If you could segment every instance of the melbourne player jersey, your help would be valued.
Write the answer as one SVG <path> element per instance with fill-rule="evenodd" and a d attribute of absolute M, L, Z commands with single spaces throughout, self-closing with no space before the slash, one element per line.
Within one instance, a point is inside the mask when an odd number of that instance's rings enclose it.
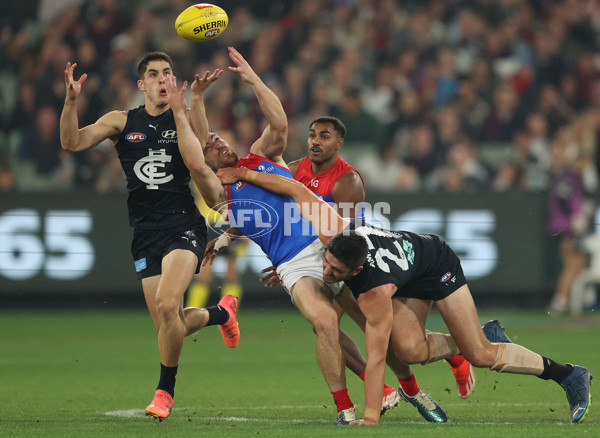
<path fill-rule="evenodd" d="M 294 179 L 300 182 L 325 201 L 333 205 L 336 201 L 333 197 L 333 190 L 335 185 L 340 177 L 349 171 L 356 171 L 361 178 L 362 182 L 362 177 L 358 171 L 341 157 L 339 157 L 335 164 L 327 171 L 317 175 L 312 169 L 312 164 L 309 157 L 304 157 L 300 162 L 294 175 Z M 357 219 L 364 220 L 364 209 L 362 205 L 355 211 Z"/>
<path fill-rule="evenodd" d="M 240 182 L 228 186 L 229 209 L 227 218 L 231 226 L 238 229 L 249 238 L 258 244 L 275 266 L 290 260 L 317 238 L 313 228 L 300 214 L 296 204 L 292 198 L 273 193 L 246 182 Z M 278 165 L 263 157 L 254 154 L 250 154 L 238 162 L 237 167 L 243 167 L 260 172 L 276 174 L 292 178 L 291 172 L 287 169 Z"/>
<path fill-rule="evenodd" d="M 440 247 L 440 240 L 437 236 L 425 234 L 420 235 L 404 231 L 387 231 L 359 221 L 351 220 L 349 227 L 365 238 L 369 249 L 368 256 L 361 272 L 345 282 L 352 291 L 355 297 L 373 288 L 386 284 L 394 284 L 398 286 L 398 290 L 417 277 L 426 273 L 432 263 L 436 261 L 436 256 Z"/>
<path fill-rule="evenodd" d="M 126 125 L 116 145 L 119 158 L 127 179 L 129 222 L 132 227 L 148 229 L 163 229 L 185 225 L 197 220 L 200 216 L 189 187 L 190 173 L 185 165 L 178 148 L 176 127 L 171 109 L 157 116 L 150 116 L 143 105 L 128 112 Z"/>

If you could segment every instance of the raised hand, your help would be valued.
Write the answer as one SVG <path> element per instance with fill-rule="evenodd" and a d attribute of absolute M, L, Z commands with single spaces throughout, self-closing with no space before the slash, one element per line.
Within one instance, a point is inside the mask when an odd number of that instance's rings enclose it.
<path fill-rule="evenodd" d="M 167 75 L 164 82 L 170 107 L 174 113 L 180 111 L 185 111 L 187 107 L 185 100 L 184 94 L 187 87 L 187 81 L 185 81 L 180 89 L 177 88 L 176 77 L 172 75 Z"/>
<path fill-rule="evenodd" d="M 202 77 L 197 74 L 196 73 L 195 78 L 191 85 L 191 92 L 195 94 L 201 94 L 213 83 L 221 77 L 223 70 L 221 69 L 215 69 L 211 75 L 210 71 L 206 71 Z"/>
<path fill-rule="evenodd" d="M 71 64 L 70 62 L 67 62 L 66 67 L 64 74 L 66 90 L 66 100 L 75 100 L 80 93 L 82 85 L 87 78 L 87 73 L 82 74 L 78 81 L 75 81 L 73 75 L 74 70 L 77 65 L 76 63 Z"/>
<path fill-rule="evenodd" d="M 243 56 L 233 47 L 229 47 L 229 56 L 232 61 L 236 64 L 236 67 L 227 67 L 231 71 L 238 72 L 243 80 L 251 85 L 255 84 L 259 80 L 260 80 L 258 76 L 250 66 Z"/>

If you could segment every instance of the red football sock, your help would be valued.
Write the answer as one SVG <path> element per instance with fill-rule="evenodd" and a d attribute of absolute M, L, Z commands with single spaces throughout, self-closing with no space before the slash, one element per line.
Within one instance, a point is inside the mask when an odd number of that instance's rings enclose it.
<path fill-rule="evenodd" d="M 465 360 L 463 356 L 462 355 L 458 355 L 446 359 L 447 362 L 454 368 L 458 368 Z"/>
<path fill-rule="evenodd" d="M 413 374 L 408 378 L 404 379 L 398 378 L 398 380 L 402 389 L 407 395 L 412 397 L 419 393 L 420 389 L 418 384 Z"/>
<path fill-rule="evenodd" d="M 332 394 L 337 408 L 337 412 L 354 407 L 352 402 L 349 397 L 347 388 L 330 393 Z"/>

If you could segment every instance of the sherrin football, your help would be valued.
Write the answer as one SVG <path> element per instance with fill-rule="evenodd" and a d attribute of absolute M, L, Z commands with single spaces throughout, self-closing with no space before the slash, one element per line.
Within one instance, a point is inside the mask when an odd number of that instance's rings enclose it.
<path fill-rule="evenodd" d="M 206 41 L 214 39 L 222 33 L 226 28 L 228 24 L 228 17 L 226 12 L 221 8 L 211 4 L 201 3 L 189 7 L 182 12 L 177 18 L 175 22 L 175 27 L 178 34 L 184 38 L 193 41 Z"/>

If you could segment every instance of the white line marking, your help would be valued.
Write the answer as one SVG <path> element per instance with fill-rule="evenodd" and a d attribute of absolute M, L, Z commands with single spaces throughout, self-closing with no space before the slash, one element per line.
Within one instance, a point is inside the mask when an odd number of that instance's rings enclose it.
<path fill-rule="evenodd" d="M 327 409 L 333 411 L 333 404 L 328 409 L 321 405 L 281 405 L 279 406 L 233 406 L 221 407 L 220 409 L 228 411 L 262 411 L 267 410 L 275 412 L 276 410 L 303 409 L 319 410 L 320 409 Z M 292 422 L 303 423 L 319 421 L 328 422 L 324 420 L 283 420 L 267 418 L 251 418 L 231 416 L 229 417 L 198 417 L 199 419 L 204 420 L 237 421 L 259 422 Z M 476 405 L 498 407 L 551 406 L 557 406 L 561 403 L 549 403 L 535 402 L 529 403 L 475 402 Z M 141 409 L 125 409 L 105 412 L 104 415 L 109 416 L 127 418 L 141 418 L 145 417 L 145 410 Z M 474 404 L 462 403 L 444 403 L 444 408 L 472 408 Z M 193 411 L 198 412 L 201 408 L 180 407 L 172 409 L 175 411 Z M 500 423 L 473 422 L 472 424 L 519 424 L 517 423 Z M 216 407 L 210 408 L 215 409 Z M 355 406 L 360 407 L 360 405 Z"/>

